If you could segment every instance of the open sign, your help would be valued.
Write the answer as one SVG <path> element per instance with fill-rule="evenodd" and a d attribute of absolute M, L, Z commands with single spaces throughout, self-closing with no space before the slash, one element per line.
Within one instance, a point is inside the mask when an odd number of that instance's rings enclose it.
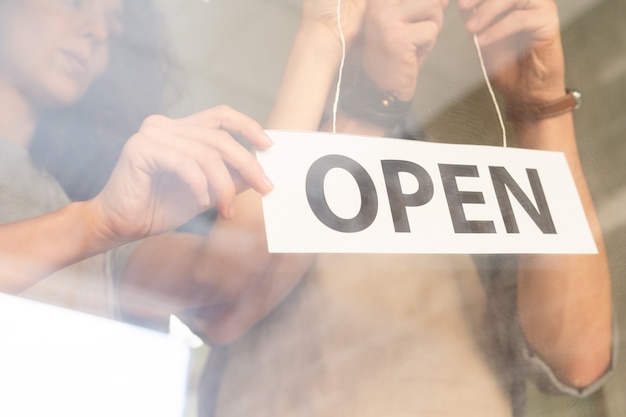
<path fill-rule="evenodd" d="M 438 144 L 395 139 L 321 133 L 269 131 L 275 146 L 257 155 L 276 187 L 263 201 L 269 249 L 274 252 L 449 253 L 595 253 L 596 249 L 570 172 L 562 153 L 481 146 Z"/>

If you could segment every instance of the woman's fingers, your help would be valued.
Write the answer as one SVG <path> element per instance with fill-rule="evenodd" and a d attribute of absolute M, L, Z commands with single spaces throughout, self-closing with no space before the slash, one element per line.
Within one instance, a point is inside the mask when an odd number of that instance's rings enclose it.
<path fill-rule="evenodd" d="M 443 24 L 444 10 L 447 5 L 448 0 L 422 0 L 418 1 L 410 0 L 403 1 L 393 0 L 370 0 L 368 4 L 365 32 L 365 46 L 363 62 L 363 67 L 370 78 L 383 90 L 393 91 L 400 100 L 410 100 L 413 96 L 419 71 L 423 62 L 433 48 L 435 44 Z"/>
<path fill-rule="evenodd" d="M 142 238 L 174 229 L 211 206 L 217 206 L 221 217 L 231 218 L 233 214 L 232 207 L 237 193 L 250 186 L 262 193 L 270 192 L 272 186 L 254 155 L 243 145 L 233 138 L 231 132 L 242 135 L 258 148 L 266 148 L 271 144 L 261 126 L 250 118 L 227 107 L 218 107 L 178 120 L 156 115 L 146 118 L 139 131 L 128 140 L 112 173 L 107 184 L 95 200 L 102 213 L 103 230 L 109 230 L 112 235 L 124 240 Z"/>
<path fill-rule="evenodd" d="M 420 1 L 405 1 L 400 3 L 395 10 L 394 14 L 397 19 L 410 23 L 414 23 L 427 20 L 436 23 L 439 28 L 443 26 L 444 11 L 447 6 L 448 2 L 447 0 L 424 0 Z"/>
<path fill-rule="evenodd" d="M 202 207 L 207 207 L 215 203 L 213 188 L 221 189 L 223 183 L 232 182 L 223 161 L 216 152 L 192 141 L 182 141 L 180 137 L 165 130 L 148 129 L 143 129 L 128 142 L 127 147 L 128 153 L 136 157 L 133 167 L 152 178 L 158 191 L 164 191 L 158 187 L 162 187 L 166 184 L 160 183 L 160 175 L 165 174 L 175 175 L 180 181 L 176 183 L 168 181 L 169 187 L 186 188 L 194 197 L 195 203 Z M 216 167 L 212 171 L 208 171 L 205 166 L 210 164 Z M 227 174 L 218 174 L 220 169 Z M 184 190 L 172 190 L 178 193 Z M 197 161 L 204 161 L 203 165 Z"/>
<path fill-rule="evenodd" d="M 185 141 L 191 141 L 200 144 L 217 152 L 227 165 L 233 169 L 251 186 L 257 191 L 261 193 L 268 193 L 273 187 L 260 164 L 254 155 L 244 146 L 240 143 L 227 131 L 209 128 L 204 125 L 175 123 L 172 128 L 176 135 L 178 137 Z"/>
<path fill-rule="evenodd" d="M 262 150 L 269 148 L 272 144 L 270 137 L 265 132 L 262 126 L 256 121 L 248 116 L 233 109 L 228 106 L 223 105 L 208 109 L 178 120 L 184 123 L 199 125 L 215 129 L 222 129 L 234 134 L 242 136 L 247 141 L 257 149 Z"/>
<path fill-rule="evenodd" d="M 186 123 L 161 116 L 154 116 L 146 120 L 141 131 L 145 142 L 143 146 L 151 150 L 149 154 L 160 169 L 178 174 L 190 188 L 200 205 L 206 205 L 207 201 L 217 206 L 221 215 L 226 218 L 232 217 L 231 205 L 236 193 L 242 189 L 237 177 L 241 177 L 250 186 L 260 193 L 268 193 L 273 187 L 259 163 L 251 152 L 238 142 L 226 131 L 206 126 L 227 126 L 233 130 L 237 123 L 243 122 L 239 133 L 259 137 L 259 131 L 265 134 L 257 123 L 239 113 L 227 111 L 226 113 L 210 114 L 206 113 L 195 118 L 185 118 Z M 192 175 L 201 175 L 202 178 L 196 178 Z M 237 173 L 236 178 L 231 169 Z"/>
<path fill-rule="evenodd" d="M 235 180 L 243 180 L 258 192 L 265 193 L 271 191 L 273 185 L 252 153 L 225 132 L 240 136 L 257 149 L 264 150 L 272 146 L 272 141 L 260 124 L 251 118 L 226 106 L 218 106 L 179 120 L 182 122 L 179 133 L 184 136 L 206 143 L 215 148 L 222 154 L 226 162 L 239 174 Z M 236 181 L 240 192 L 245 187 L 241 186 L 240 181 Z M 215 134 L 210 133 L 206 128 L 214 129 Z"/>
<path fill-rule="evenodd" d="M 491 25 L 502 16 L 515 10 L 525 10 L 527 5 L 527 0 L 485 0 L 481 2 L 471 2 L 469 7 L 461 0 L 459 0 L 459 7 L 465 12 L 468 19 L 467 24 L 467 28 L 470 32 L 477 33 L 483 30 L 487 27 Z"/>

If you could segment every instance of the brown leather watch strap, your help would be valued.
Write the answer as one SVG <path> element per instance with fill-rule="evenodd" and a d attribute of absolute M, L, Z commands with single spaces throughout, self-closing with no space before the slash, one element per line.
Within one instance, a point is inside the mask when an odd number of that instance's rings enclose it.
<path fill-rule="evenodd" d="M 506 115 L 509 120 L 515 122 L 524 122 L 544 119 L 557 116 L 575 110 L 580 106 L 581 100 L 581 94 L 575 90 L 567 89 L 565 95 L 558 99 L 549 102 L 523 103 L 518 103 L 508 104 L 506 108 Z"/>

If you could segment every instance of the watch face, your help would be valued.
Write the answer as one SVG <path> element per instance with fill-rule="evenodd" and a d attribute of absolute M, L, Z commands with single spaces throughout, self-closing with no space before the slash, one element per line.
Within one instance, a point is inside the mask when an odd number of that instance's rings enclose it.
<path fill-rule="evenodd" d="M 576 103 L 574 107 L 574 109 L 578 109 L 580 107 L 582 99 L 582 95 L 578 90 L 572 89 L 568 89 L 567 91 L 569 95 L 570 95 L 575 99 Z"/>

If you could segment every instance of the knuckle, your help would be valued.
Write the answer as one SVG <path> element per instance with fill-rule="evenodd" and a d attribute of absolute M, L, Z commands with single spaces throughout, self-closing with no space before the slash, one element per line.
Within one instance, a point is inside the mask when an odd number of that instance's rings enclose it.
<path fill-rule="evenodd" d="M 141 127 L 144 128 L 152 127 L 156 127 L 164 125 L 170 119 L 165 116 L 158 114 L 154 114 L 146 117 L 143 122 Z"/>
<path fill-rule="evenodd" d="M 424 28 L 425 38 L 426 42 L 424 43 L 430 44 L 436 41 L 437 38 L 441 29 L 440 25 L 436 22 L 431 20 L 425 23 Z"/>
<path fill-rule="evenodd" d="M 393 21 L 386 24 L 387 25 L 384 30 L 379 35 L 381 40 L 384 44 L 389 45 L 395 48 L 399 45 L 406 44 L 409 39 L 406 35 L 406 31 L 404 26 L 401 22 L 397 21 Z"/>
<path fill-rule="evenodd" d="M 214 187 L 216 194 L 218 194 L 218 199 L 222 201 L 227 201 L 233 198 L 236 194 L 236 190 L 234 185 L 232 181 L 222 181 Z"/>
<path fill-rule="evenodd" d="M 131 153 L 142 149 L 143 147 L 142 142 L 145 140 L 146 136 L 140 132 L 139 132 L 130 137 L 126 142 L 124 146 L 124 148 L 127 152 L 131 152 Z"/>
<path fill-rule="evenodd" d="M 221 104 L 212 108 L 211 111 L 214 115 L 218 117 L 222 117 L 234 111 L 231 107 L 225 104 Z"/>
<path fill-rule="evenodd" d="M 215 148 L 211 147 L 204 147 L 199 150 L 199 156 L 202 161 L 213 166 L 217 166 L 223 163 L 223 161 L 220 154 Z"/>
<path fill-rule="evenodd" d="M 232 117 L 235 112 L 230 106 L 224 104 L 220 104 L 209 109 L 205 113 L 206 117 L 205 121 L 214 128 L 218 129 L 222 129 L 225 121 L 226 120 Z"/>
<path fill-rule="evenodd" d="M 372 26 L 376 28 L 381 28 L 386 26 L 388 21 L 393 20 L 389 18 L 389 14 L 384 7 L 380 7 L 380 4 L 376 7 L 368 7 L 366 10 L 366 22 L 367 26 Z"/>

